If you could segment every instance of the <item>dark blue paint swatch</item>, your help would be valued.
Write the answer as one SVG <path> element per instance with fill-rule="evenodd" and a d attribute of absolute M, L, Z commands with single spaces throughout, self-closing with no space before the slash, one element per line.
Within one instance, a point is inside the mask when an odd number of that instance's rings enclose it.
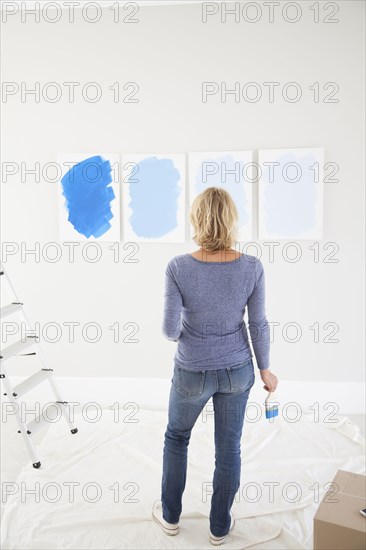
<path fill-rule="evenodd" d="M 173 161 L 167 158 L 148 157 L 137 164 L 137 171 L 128 179 L 129 185 L 129 192 L 131 199 L 128 205 L 132 211 L 129 221 L 133 230 L 137 236 L 147 238 L 155 238 L 162 237 L 176 228 L 178 224 L 177 218 L 178 206 L 178 200 L 181 190 L 178 183 L 181 178 L 180 172 L 175 167 Z"/>
<path fill-rule="evenodd" d="M 98 238 L 108 231 L 111 227 L 110 221 L 113 217 L 111 209 L 111 201 L 115 199 L 115 195 L 113 189 L 110 185 L 112 181 L 111 168 L 110 161 L 104 159 L 100 156 L 93 156 L 75 165 L 65 174 L 61 180 L 63 189 L 62 193 L 65 197 L 66 201 L 65 206 L 69 213 L 68 220 L 78 232 L 88 238 L 92 236 Z"/>

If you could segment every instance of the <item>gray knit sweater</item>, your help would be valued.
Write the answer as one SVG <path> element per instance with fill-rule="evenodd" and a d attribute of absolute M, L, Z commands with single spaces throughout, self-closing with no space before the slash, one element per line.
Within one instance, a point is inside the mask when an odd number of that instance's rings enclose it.
<path fill-rule="evenodd" d="M 167 339 L 178 342 L 174 360 L 178 365 L 189 369 L 210 370 L 234 366 L 244 362 L 253 356 L 249 343 L 246 324 L 244 320 L 245 308 L 247 307 L 250 338 L 258 368 L 262 370 L 269 368 L 270 331 L 265 311 L 265 282 L 262 262 L 254 256 L 245 254 L 233 261 L 219 262 L 207 262 L 196 259 L 191 254 L 185 253 L 174 257 L 169 261 L 165 270 L 165 281 L 162 332 Z"/>

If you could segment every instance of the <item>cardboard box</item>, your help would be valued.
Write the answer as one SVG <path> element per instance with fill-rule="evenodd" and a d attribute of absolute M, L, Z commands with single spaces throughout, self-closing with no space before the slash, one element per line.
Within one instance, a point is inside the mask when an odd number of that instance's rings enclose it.
<path fill-rule="evenodd" d="M 314 518 L 314 525 L 313 538 L 314 550 L 366 550 L 366 518 L 360 514 L 360 509 L 366 508 L 366 476 L 342 470 L 338 470 L 334 479 L 327 492 L 320 503 Z"/>

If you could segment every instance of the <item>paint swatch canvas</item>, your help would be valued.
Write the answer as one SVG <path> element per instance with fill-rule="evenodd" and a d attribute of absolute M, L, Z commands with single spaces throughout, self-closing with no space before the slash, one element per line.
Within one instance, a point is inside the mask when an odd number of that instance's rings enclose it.
<path fill-rule="evenodd" d="M 253 158 L 252 151 L 236 151 L 234 152 L 198 152 L 189 154 L 189 172 L 190 206 L 197 195 L 201 193 L 206 187 L 220 187 L 229 192 L 235 203 L 237 208 L 239 217 L 238 224 L 238 228 L 239 232 L 238 237 L 240 241 L 249 240 L 252 238 L 252 206 Z M 191 225 L 190 230 L 190 235 L 193 236 L 193 228 Z"/>
<path fill-rule="evenodd" d="M 97 240 L 114 241 L 120 241 L 120 203 L 118 174 L 119 154 L 102 154 L 70 153 L 58 155 L 58 162 L 62 172 L 59 193 L 59 219 L 60 239 L 64 241 L 93 241 Z"/>
<path fill-rule="evenodd" d="M 324 149 L 320 148 L 304 148 L 297 149 L 260 150 L 259 155 L 260 180 L 259 185 L 259 239 L 323 239 L 323 183 Z"/>
<path fill-rule="evenodd" d="M 153 242 L 172 242 L 181 243 L 185 241 L 185 154 L 127 154 L 122 156 L 123 191 L 124 241 Z"/>

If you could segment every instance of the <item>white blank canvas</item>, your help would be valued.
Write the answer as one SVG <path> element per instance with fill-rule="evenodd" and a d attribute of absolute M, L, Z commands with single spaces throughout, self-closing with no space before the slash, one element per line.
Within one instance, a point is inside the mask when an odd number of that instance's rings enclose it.
<path fill-rule="evenodd" d="M 259 239 L 323 239 L 323 186 L 324 148 L 302 148 L 300 149 L 287 149 L 265 150 L 259 151 L 259 171 L 260 175 L 259 188 Z"/>

